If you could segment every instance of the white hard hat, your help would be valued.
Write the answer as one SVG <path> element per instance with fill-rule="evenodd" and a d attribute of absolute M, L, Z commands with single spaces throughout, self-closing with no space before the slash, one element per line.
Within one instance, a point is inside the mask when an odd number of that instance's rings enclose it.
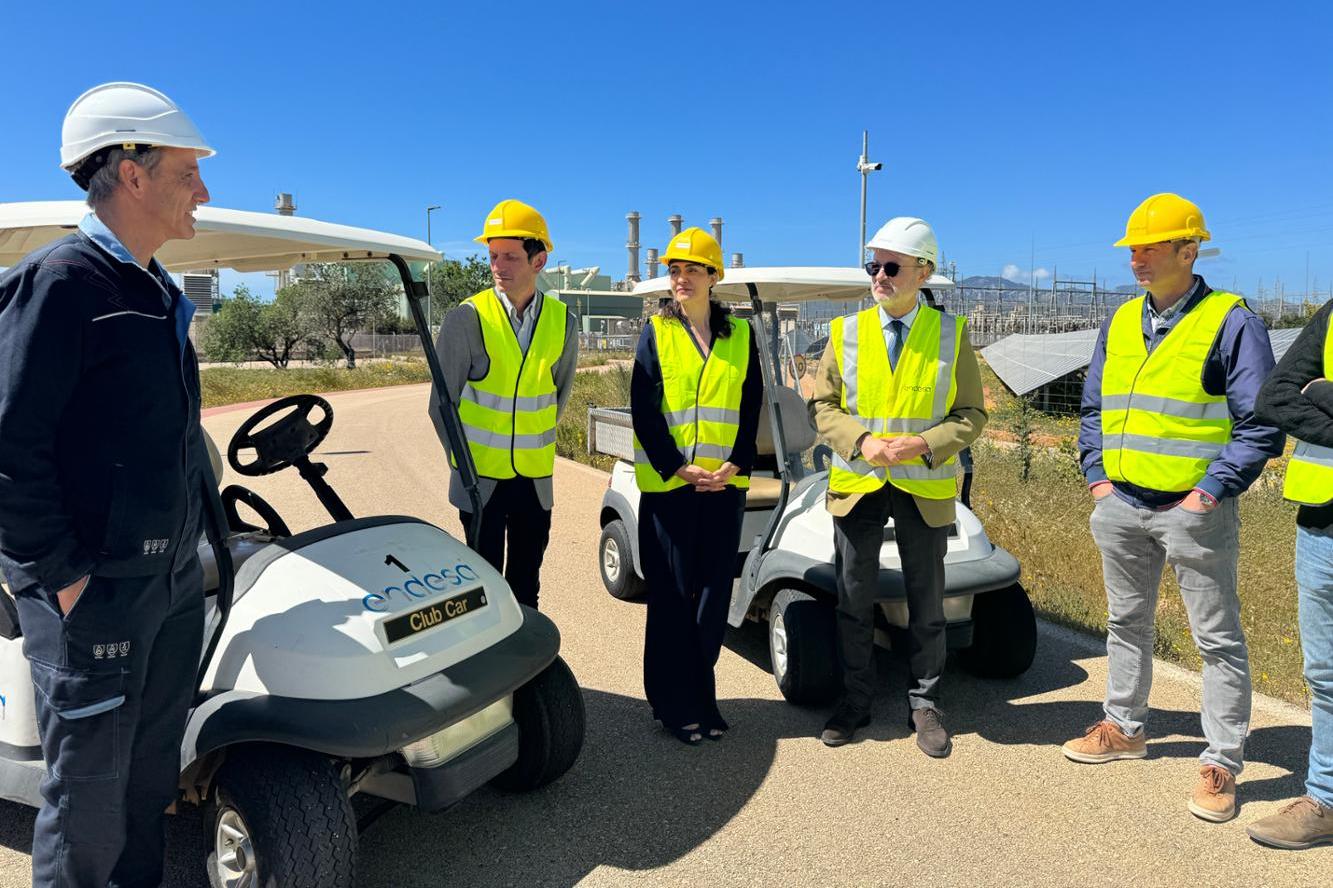
<path fill-rule="evenodd" d="M 933 264 L 937 264 L 938 247 L 935 235 L 931 227 L 923 219 L 912 217 L 896 217 L 891 219 L 880 228 L 866 245 L 867 249 L 883 249 L 927 260 Z"/>
<path fill-rule="evenodd" d="M 205 141 L 191 120 L 175 103 L 161 92 L 141 84 L 126 82 L 112 82 L 92 88 L 76 99 L 67 111 L 62 128 L 61 167 L 72 175 L 77 183 L 86 190 L 89 179 L 103 163 L 108 149 L 122 147 L 146 146 L 194 149 L 200 158 L 212 156 L 216 153 Z"/>

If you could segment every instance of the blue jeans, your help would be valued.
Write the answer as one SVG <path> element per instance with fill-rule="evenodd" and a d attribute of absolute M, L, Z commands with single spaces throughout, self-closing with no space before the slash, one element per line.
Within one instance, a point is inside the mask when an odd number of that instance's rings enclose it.
<path fill-rule="evenodd" d="M 1299 597 L 1299 622 L 1304 662 L 1304 675 L 1311 693 L 1312 737 L 1306 784 L 1307 794 L 1326 807 L 1333 807 L 1333 535 L 1297 526 L 1295 571 Z"/>

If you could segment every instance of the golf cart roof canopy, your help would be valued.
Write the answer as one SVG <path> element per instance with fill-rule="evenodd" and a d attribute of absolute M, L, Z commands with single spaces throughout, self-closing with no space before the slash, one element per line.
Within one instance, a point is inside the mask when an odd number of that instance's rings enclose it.
<path fill-rule="evenodd" d="M 713 288 L 714 296 L 727 301 L 749 301 L 751 297 L 749 286 L 754 285 L 762 302 L 788 303 L 830 299 L 835 300 L 848 300 L 861 298 L 869 295 L 870 281 L 862 268 L 828 267 L 754 267 L 727 269 L 725 279 Z M 669 294 L 670 278 L 664 275 L 643 281 L 635 286 L 634 293 L 645 297 Z M 932 274 L 922 287 L 937 290 L 955 287 L 953 281 L 939 274 Z"/>
<path fill-rule="evenodd" d="M 175 272 L 225 267 L 244 272 L 277 271 L 303 263 L 383 259 L 394 253 L 409 262 L 437 262 L 442 255 L 423 241 L 388 233 L 319 221 L 311 218 L 201 206 L 196 211 L 196 236 L 190 240 L 170 240 L 154 255 L 167 270 Z M 89 208 L 83 202 L 71 200 L 0 204 L 0 268 L 14 265 L 26 254 L 75 230 Z"/>

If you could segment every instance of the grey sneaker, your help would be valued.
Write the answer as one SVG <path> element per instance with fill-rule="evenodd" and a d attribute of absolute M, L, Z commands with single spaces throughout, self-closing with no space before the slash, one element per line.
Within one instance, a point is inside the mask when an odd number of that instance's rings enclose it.
<path fill-rule="evenodd" d="M 1289 803 L 1277 813 L 1257 821 L 1246 829 L 1253 841 L 1272 847 L 1290 850 L 1302 850 L 1333 843 L 1333 809 L 1325 807 L 1309 796 L 1304 796 Z"/>
<path fill-rule="evenodd" d="M 928 756 L 939 758 L 948 757 L 952 748 L 951 739 L 943 724 L 940 712 L 934 708 L 911 709 L 908 726 L 916 732 L 916 744 Z"/>

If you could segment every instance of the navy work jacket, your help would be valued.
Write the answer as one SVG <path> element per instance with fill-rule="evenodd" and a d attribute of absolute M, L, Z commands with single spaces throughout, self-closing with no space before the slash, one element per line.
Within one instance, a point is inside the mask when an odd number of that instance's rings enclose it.
<path fill-rule="evenodd" d="M 39 586 L 52 594 L 89 573 L 108 576 L 149 576 L 171 572 L 196 556 L 205 483 L 214 484 L 200 430 L 200 392 L 197 359 L 187 334 L 193 307 L 154 259 L 150 271 L 137 264 L 106 227 L 91 214 L 75 233 L 34 252 L 0 276 L 0 564 L 14 593 Z"/>

